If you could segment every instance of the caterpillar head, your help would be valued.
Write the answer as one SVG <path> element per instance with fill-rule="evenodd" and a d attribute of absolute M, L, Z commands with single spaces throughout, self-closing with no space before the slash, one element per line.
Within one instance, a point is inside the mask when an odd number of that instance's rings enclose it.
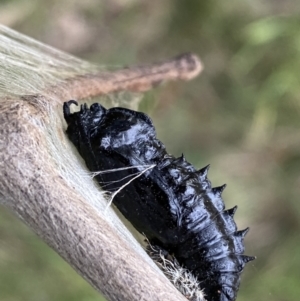
<path fill-rule="evenodd" d="M 86 104 L 82 105 L 79 112 L 70 113 L 70 104 L 78 105 L 76 101 L 71 100 L 64 103 L 63 109 L 64 117 L 68 125 L 67 133 L 70 139 L 84 158 L 84 154 L 86 147 L 91 151 L 95 147 L 99 147 L 110 152 L 114 152 L 130 157 L 144 157 L 145 160 L 154 161 L 158 157 L 165 153 L 165 148 L 162 144 L 156 137 L 155 129 L 151 120 L 146 114 L 119 107 L 112 108 L 107 110 L 99 104 L 95 103 L 88 108 Z"/>

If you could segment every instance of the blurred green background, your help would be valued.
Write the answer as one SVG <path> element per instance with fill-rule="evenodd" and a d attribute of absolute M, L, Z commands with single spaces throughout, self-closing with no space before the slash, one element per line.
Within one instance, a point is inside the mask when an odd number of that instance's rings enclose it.
<path fill-rule="evenodd" d="M 201 56 L 205 69 L 201 76 L 189 83 L 172 83 L 146 94 L 140 108 L 149 113 L 155 123 L 159 137 L 166 145 L 169 152 L 175 155 L 185 154 L 188 160 L 198 167 L 211 163 L 209 175 L 214 187 L 225 183 L 229 184 L 223 195 L 227 209 L 237 204 L 236 222 L 241 230 L 249 225 L 251 229 L 246 238 L 246 255 L 257 255 L 257 260 L 246 266 L 237 300 L 298 301 L 300 297 L 300 130 L 300 2 L 296 0 L 274 1 L 244 1 L 154 0 L 150 1 L 126 0 L 88 1 L 74 0 L 0 1 L 0 22 L 34 38 L 80 57 L 107 66 L 125 65 L 156 61 L 173 56 L 181 52 L 192 51 Z M 53 300 L 92 301 L 103 299 L 59 257 L 9 212 L 0 207 L 0 301 L 47 301 Z"/>

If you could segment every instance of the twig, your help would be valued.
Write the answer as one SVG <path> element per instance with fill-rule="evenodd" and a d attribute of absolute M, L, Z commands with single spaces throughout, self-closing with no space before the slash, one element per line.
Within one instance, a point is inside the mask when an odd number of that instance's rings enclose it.
<path fill-rule="evenodd" d="M 36 233 L 93 286 L 100 291 L 110 300 L 134 301 L 147 300 L 181 301 L 186 300 L 154 266 L 139 248 L 133 240 L 128 243 L 131 238 L 130 234 L 121 228 L 118 218 L 111 212 L 108 216 L 104 214 L 106 201 L 90 178 L 82 177 L 83 167 L 63 132 L 63 122 L 61 118 L 61 103 L 69 96 L 79 99 L 122 90 L 137 91 L 144 91 L 153 87 L 157 84 L 168 80 L 189 79 L 201 72 L 201 64 L 195 55 L 184 55 L 166 63 L 151 65 L 147 67 L 129 68 L 111 73 L 88 74 L 77 77 L 72 76 L 56 83 L 42 83 L 44 93 L 32 93 L 32 96 L 15 94 L 13 87 L 17 87 L 19 92 L 24 90 L 15 83 L 7 91 L 7 96 L 0 98 L 0 204 L 9 208 L 17 215 Z M 10 72 L 10 78 L 14 78 L 13 67 L 5 65 L 5 70 Z M 35 85 L 29 84 L 25 91 L 37 91 Z M 35 74 L 31 64 L 29 68 L 24 74 Z M 14 38 L 16 33 L 0 28 Z M 52 49 L 49 55 L 55 58 L 57 52 Z M 7 87 L 10 83 L 0 83 L 3 88 Z M 33 47 L 34 43 L 31 39 L 28 47 Z M 24 79 L 17 73 L 18 80 Z M 14 67 L 14 59 L 9 60 Z M 39 83 L 40 78 L 32 79 Z M 0 64 L 8 63 L 1 60 Z M 7 49 L 3 53 L 7 55 Z"/>
<path fill-rule="evenodd" d="M 144 92 L 168 81 L 177 80 L 190 80 L 197 76 L 203 69 L 202 63 L 196 55 L 191 53 L 186 53 L 165 62 L 152 64 L 147 66 L 142 66 L 126 68 L 113 72 L 90 74 L 69 79 L 66 84 L 61 87 L 56 93 L 58 98 L 65 101 L 71 93 L 73 99 L 80 99 L 121 91 Z"/>

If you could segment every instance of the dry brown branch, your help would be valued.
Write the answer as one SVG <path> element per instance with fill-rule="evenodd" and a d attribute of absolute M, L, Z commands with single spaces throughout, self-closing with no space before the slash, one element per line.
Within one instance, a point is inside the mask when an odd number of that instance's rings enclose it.
<path fill-rule="evenodd" d="M 146 66 L 131 67 L 122 69 L 115 72 L 105 73 L 103 71 L 97 74 L 88 74 L 69 79 L 68 79 L 66 83 L 60 87 L 56 93 L 56 97 L 65 100 L 70 94 L 75 99 L 81 99 L 121 91 L 144 92 L 168 81 L 175 80 L 189 80 L 197 76 L 202 70 L 202 65 L 198 57 L 191 53 L 187 53 L 165 62 L 153 64 Z M 52 91 L 53 87 L 49 90 Z"/>
<path fill-rule="evenodd" d="M 113 211 L 106 215 L 103 210 L 106 200 L 90 178 L 84 180 L 82 176 L 87 174 L 64 134 L 64 124 L 61 117 L 61 103 L 69 97 L 80 99 L 106 93 L 125 90 L 144 91 L 165 80 L 189 79 L 201 72 L 201 64 L 195 55 L 185 55 L 165 63 L 151 65 L 147 67 L 129 68 L 111 73 L 96 73 L 70 77 L 56 84 L 51 83 L 44 85 L 43 93 L 16 96 L 11 93 L 0 99 L 0 203 L 12 210 L 20 218 L 94 287 L 105 295 L 108 300 L 120 300 L 124 301 L 157 300 L 186 300 L 155 267 L 123 228 Z"/>

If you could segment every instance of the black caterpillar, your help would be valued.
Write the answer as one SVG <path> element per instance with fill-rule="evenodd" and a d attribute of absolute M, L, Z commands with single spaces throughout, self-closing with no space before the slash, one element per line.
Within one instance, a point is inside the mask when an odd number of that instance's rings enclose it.
<path fill-rule="evenodd" d="M 175 158 L 167 153 L 165 147 L 156 137 L 156 132 L 151 120 L 146 114 L 119 107 L 106 109 L 97 102 L 89 107 L 82 105 L 79 112 L 70 113 L 70 104 L 78 105 L 76 101 L 72 100 L 64 103 L 63 109 L 64 117 L 68 125 L 67 134 L 76 147 L 91 171 L 99 171 L 120 168 L 120 171 L 98 175 L 96 180 L 101 184 L 105 183 L 105 190 L 113 192 L 126 183 L 134 170 L 122 168 L 136 166 L 135 171 L 142 172 L 147 164 L 155 166 L 127 185 L 114 197 L 114 203 L 122 213 L 140 233 L 144 233 L 151 245 L 167 252 L 176 258 L 179 264 L 188 270 L 197 277 L 208 301 L 234 301 L 239 287 L 241 273 L 246 263 L 255 258 L 243 255 L 244 250 L 243 239 L 248 230 L 237 231 L 237 227 L 233 219 L 237 206 L 226 211 L 221 194 L 226 186 L 211 188 L 211 183 L 207 178 L 208 166 L 197 171 L 183 156 Z"/>

